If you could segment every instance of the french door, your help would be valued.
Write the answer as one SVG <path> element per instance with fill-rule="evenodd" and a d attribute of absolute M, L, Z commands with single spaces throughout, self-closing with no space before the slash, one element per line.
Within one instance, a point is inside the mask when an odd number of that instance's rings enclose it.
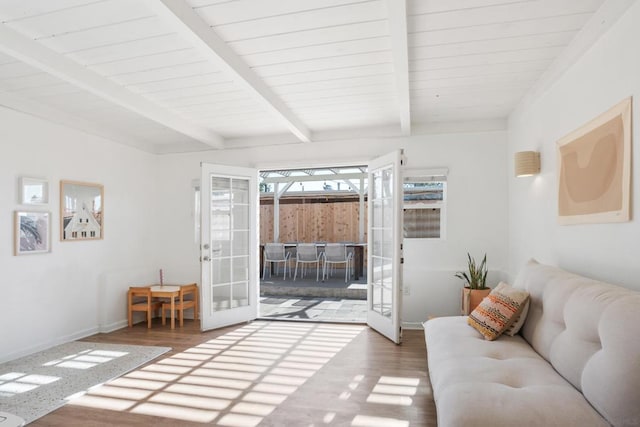
<path fill-rule="evenodd" d="M 258 313 L 258 261 L 257 256 L 258 198 L 257 171 L 253 169 L 209 164 L 203 163 L 201 167 L 201 307 L 201 330 L 208 330 L 255 319 Z"/>
<path fill-rule="evenodd" d="M 402 151 L 398 150 L 378 158 L 370 163 L 368 169 L 368 265 L 367 324 L 397 344 L 401 342 L 401 271 L 402 217 L 401 213 L 402 201 L 402 185 L 401 174 Z"/>

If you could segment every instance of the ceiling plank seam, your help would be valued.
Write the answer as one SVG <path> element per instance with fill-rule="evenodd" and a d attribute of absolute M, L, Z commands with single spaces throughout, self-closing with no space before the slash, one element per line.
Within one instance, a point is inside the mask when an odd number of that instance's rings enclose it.
<path fill-rule="evenodd" d="M 246 63 L 241 57 L 234 52 L 194 10 L 190 5 L 181 0 L 147 0 L 147 4 L 162 18 L 176 29 L 184 37 L 201 50 L 208 60 L 242 86 L 284 123 L 289 130 L 302 142 L 311 142 L 311 132 L 307 127 L 253 70 Z"/>
<path fill-rule="evenodd" d="M 28 64 L 111 102 L 145 117 L 153 121 L 215 148 L 223 148 L 223 139 L 211 130 L 187 121 L 146 99 L 129 91 L 125 88 L 61 55 L 22 35 L 4 25 L 0 25 L 0 51 Z"/>
<path fill-rule="evenodd" d="M 85 119 L 76 115 L 67 114 L 59 109 L 49 107 L 41 103 L 35 102 L 23 97 L 13 95 L 4 91 L 0 90 L 0 105 L 12 110 L 17 111 L 37 117 L 47 121 L 81 131 L 85 133 L 127 145 L 144 151 L 153 153 L 157 152 L 155 145 L 149 142 L 134 138 L 119 131 L 114 130 L 110 127 L 101 125 Z"/>

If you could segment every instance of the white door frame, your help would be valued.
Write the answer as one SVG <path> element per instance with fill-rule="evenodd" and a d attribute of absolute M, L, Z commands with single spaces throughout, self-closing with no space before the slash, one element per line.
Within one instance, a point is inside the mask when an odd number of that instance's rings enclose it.
<path fill-rule="evenodd" d="M 402 297 L 401 287 L 402 273 L 402 211 L 403 191 L 401 171 L 403 150 L 398 150 L 369 161 L 368 194 L 368 247 L 367 324 L 394 342 L 399 344 L 402 336 L 402 325 L 401 321 Z M 382 188 L 383 179 L 380 187 L 376 192 L 374 174 L 389 175 L 388 188 Z M 374 209 L 374 201 L 378 207 Z"/>

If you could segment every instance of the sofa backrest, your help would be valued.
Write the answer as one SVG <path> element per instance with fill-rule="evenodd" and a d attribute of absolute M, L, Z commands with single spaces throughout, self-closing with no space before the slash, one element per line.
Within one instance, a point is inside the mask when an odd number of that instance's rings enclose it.
<path fill-rule="evenodd" d="M 567 380 L 577 388 L 600 414 L 614 426 L 640 425 L 640 293 L 573 274 L 555 267 L 543 265 L 532 260 L 522 269 L 513 286 L 529 291 L 531 300 L 528 315 L 521 332 L 526 341 Z"/>

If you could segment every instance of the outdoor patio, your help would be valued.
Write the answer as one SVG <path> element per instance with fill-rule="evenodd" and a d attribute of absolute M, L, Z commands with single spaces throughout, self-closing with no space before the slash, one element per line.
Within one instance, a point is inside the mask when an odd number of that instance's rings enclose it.
<path fill-rule="evenodd" d="M 367 314 L 367 300 L 329 298 L 319 298 L 305 297 L 301 298 L 285 297 L 260 297 L 260 318 L 288 320 L 298 320 L 320 322 L 338 322 L 365 323 Z"/>
<path fill-rule="evenodd" d="M 309 267 L 304 278 L 297 277 L 295 281 L 289 276 L 284 280 L 281 273 L 270 277 L 267 273 L 267 279 L 260 282 L 260 317 L 273 318 L 336 322 L 366 322 L 366 305 L 367 281 L 366 276 L 362 276 L 357 280 L 350 279 L 345 284 L 344 275 L 344 269 L 336 268 L 331 277 L 324 280 L 316 281 L 315 269 Z"/>
<path fill-rule="evenodd" d="M 298 276 L 295 281 L 289 275 L 287 271 L 287 278 L 283 279 L 282 268 L 279 273 L 272 276 L 267 272 L 266 279 L 261 279 L 260 284 L 260 296 L 287 296 L 310 297 L 333 298 L 362 299 L 366 299 L 366 288 L 367 282 L 366 273 L 355 281 L 352 276 L 345 284 L 344 273 L 344 269 L 336 268 L 331 276 L 323 280 L 316 281 L 316 273 L 315 268 L 308 268 L 304 277 L 298 271 Z M 319 275 L 322 276 L 322 270 Z"/>
<path fill-rule="evenodd" d="M 351 267 L 357 271 L 358 280 L 353 274 L 345 284 L 345 269 L 338 263 L 332 275 L 325 280 L 316 281 L 316 266 L 307 266 L 304 278 L 299 271 L 295 282 L 289 274 L 285 280 L 282 275 L 282 264 L 273 263 L 270 267 L 274 269 L 273 277 L 268 274 L 260 282 L 260 317 L 335 322 L 366 322 L 367 281 L 366 276 L 366 189 L 367 175 L 365 166 L 331 168 L 261 172 L 260 225 L 261 260 L 264 259 L 264 244 L 271 242 L 284 242 L 285 248 L 291 259 L 288 266 L 293 274 L 296 254 L 296 243 L 316 243 L 318 252 L 323 253 L 326 242 L 346 243 L 351 259 Z"/>

